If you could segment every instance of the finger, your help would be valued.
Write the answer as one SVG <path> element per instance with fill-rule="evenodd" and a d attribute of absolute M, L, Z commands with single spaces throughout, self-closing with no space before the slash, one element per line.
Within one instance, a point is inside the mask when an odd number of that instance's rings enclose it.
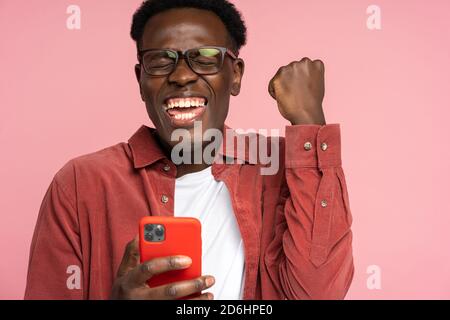
<path fill-rule="evenodd" d="M 197 297 L 190 299 L 188 300 L 212 300 L 214 299 L 214 295 L 211 293 L 206 293 L 204 294 L 203 294 Z"/>
<path fill-rule="evenodd" d="M 269 82 L 268 89 L 269 94 L 273 97 L 272 98 L 276 100 L 275 82 L 275 81 L 286 68 L 286 66 L 283 66 L 279 68 L 276 73 Z"/>
<path fill-rule="evenodd" d="M 140 262 L 139 246 L 138 242 L 139 236 L 137 235 L 134 239 L 127 243 L 125 251 L 120 265 L 117 273 L 117 277 L 120 277 L 124 275 L 137 266 Z"/>
<path fill-rule="evenodd" d="M 177 282 L 166 285 L 161 286 L 152 288 L 149 293 L 152 299 L 157 299 L 172 300 L 184 297 L 200 292 L 209 288 L 214 285 L 215 279 L 211 276 L 203 276 L 196 279 Z"/>
<path fill-rule="evenodd" d="M 146 283 L 147 280 L 154 276 L 168 271 L 184 269 L 188 267 L 193 263 L 190 257 L 179 255 L 181 256 L 173 256 L 157 258 L 147 261 L 139 265 L 130 271 L 127 276 L 129 283 L 137 287 L 141 286 Z"/>
<path fill-rule="evenodd" d="M 276 100 L 276 97 L 275 92 L 273 86 L 273 78 L 269 83 L 268 90 L 269 94 L 273 97 L 272 98 Z"/>
<path fill-rule="evenodd" d="M 310 58 L 306 57 L 303 57 L 299 62 L 304 62 L 309 61 L 307 62 L 312 62 Z"/>
<path fill-rule="evenodd" d="M 322 61 L 319 59 L 315 60 L 312 62 L 319 67 L 323 72 L 325 68 L 323 61 Z"/>

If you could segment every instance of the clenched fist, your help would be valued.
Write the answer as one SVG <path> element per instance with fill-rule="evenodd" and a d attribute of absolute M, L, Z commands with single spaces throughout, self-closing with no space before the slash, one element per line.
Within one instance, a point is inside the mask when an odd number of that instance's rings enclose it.
<path fill-rule="evenodd" d="M 292 125 L 305 124 L 317 124 L 322 125 L 326 124 L 322 106 L 325 88 L 324 83 L 324 65 L 322 61 L 318 60 L 312 61 L 306 57 L 301 60 L 292 62 L 289 65 L 281 67 L 269 83 L 269 93 L 277 102 L 279 111 L 284 118 L 291 122 Z"/>

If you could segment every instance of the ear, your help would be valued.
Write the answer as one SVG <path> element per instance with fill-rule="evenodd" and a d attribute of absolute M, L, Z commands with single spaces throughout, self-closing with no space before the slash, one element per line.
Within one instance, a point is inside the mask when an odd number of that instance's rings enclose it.
<path fill-rule="evenodd" d="M 231 92 L 231 95 L 235 96 L 239 95 L 241 86 L 242 79 L 244 72 L 245 68 L 245 64 L 243 60 L 239 58 L 233 61 L 233 80 Z"/>
<path fill-rule="evenodd" d="M 139 85 L 139 88 L 142 101 L 145 101 L 143 95 L 141 85 L 140 78 L 141 80 L 141 66 L 140 64 L 136 64 L 135 67 L 135 73 L 137 81 Z"/>

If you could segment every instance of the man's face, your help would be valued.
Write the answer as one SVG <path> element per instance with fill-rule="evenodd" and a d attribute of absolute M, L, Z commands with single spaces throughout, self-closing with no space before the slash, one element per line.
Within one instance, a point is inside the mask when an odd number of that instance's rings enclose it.
<path fill-rule="evenodd" d="M 244 62 L 240 59 L 234 60 L 226 54 L 222 68 L 218 73 L 210 75 L 201 75 L 194 72 L 189 66 L 186 60 L 180 58 L 177 65 L 170 75 L 164 76 L 152 76 L 147 74 L 140 65 L 136 65 L 136 75 L 140 86 L 141 96 L 146 105 L 148 114 L 156 128 L 159 136 L 162 141 L 172 147 L 179 141 L 171 141 L 171 134 L 175 129 L 184 128 L 190 131 L 190 136 L 194 138 L 194 121 L 177 121 L 176 116 L 170 114 L 166 109 L 168 103 L 182 100 L 167 100 L 172 97 L 192 97 L 191 101 L 197 98 L 205 98 L 207 102 L 206 106 L 201 110 L 197 110 L 198 115 L 195 121 L 202 121 L 202 131 L 212 128 L 222 130 L 228 112 L 230 96 L 239 94 L 244 67 Z M 223 22 L 213 12 L 192 8 L 177 8 L 160 13 L 150 18 L 146 25 L 141 44 L 141 50 L 166 48 L 183 51 L 193 48 L 204 46 L 216 46 L 230 48 L 229 35 Z"/>

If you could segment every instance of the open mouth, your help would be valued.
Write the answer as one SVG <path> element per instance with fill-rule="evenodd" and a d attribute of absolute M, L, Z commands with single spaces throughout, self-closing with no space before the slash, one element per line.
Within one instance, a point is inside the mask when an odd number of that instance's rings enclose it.
<path fill-rule="evenodd" d="M 189 125 L 193 123 L 197 120 L 201 118 L 205 111 L 208 103 L 207 99 L 203 97 L 186 97 L 184 98 L 171 98 L 166 100 L 163 106 L 166 113 L 170 118 L 173 125 L 178 126 L 182 126 Z"/>

